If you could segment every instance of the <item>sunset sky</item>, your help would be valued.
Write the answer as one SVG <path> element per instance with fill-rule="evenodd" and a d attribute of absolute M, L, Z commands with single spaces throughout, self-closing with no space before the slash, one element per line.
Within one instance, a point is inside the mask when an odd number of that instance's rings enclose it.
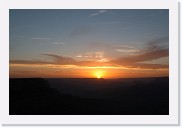
<path fill-rule="evenodd" d="M 10 73 L 10 78 L 19 77 L 33 77 L 56 78 L 94 78 L 98 77 L 109 78 L 157 77 L 164 76 L 168 76 L 169 70 L 169 51 L 169 11 L 164 9 L 161 10 L 157 9 L 148 10 L 142 9 L 120 9 L 116 10 L 100 9 L 79 9 L 39 10 L 18 10 L 14 9 L 9 11 L 9 33 Z"/>

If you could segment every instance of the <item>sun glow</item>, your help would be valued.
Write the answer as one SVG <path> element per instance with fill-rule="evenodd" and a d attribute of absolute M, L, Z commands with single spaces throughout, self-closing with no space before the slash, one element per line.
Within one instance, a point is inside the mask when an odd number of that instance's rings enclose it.
<path fill-rule="evenodd" d="M 95 74 L 98 79 L 103 77 L 103 71 L 96 71 L 96 73 Z"/>

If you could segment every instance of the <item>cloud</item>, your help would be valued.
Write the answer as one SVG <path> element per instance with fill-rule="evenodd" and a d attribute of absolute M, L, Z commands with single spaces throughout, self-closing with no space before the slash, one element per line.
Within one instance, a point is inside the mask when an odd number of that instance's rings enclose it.
<path fill-rule="evenodd" d="M 157 50 L 144 52 L 140 54 L 127 56 L 123 58 L 117 60 L 114 62 L 118 62 L 118 63 L 120 62 L 129 64 L 130 63 L 144 62 L 145 61 L 154 60 L 160 58 L 166 57 L 169 56 L 168 49 L 159 49 L 161 50 Z"/>
<path fill-rule="evenodd" d="M 42 54 L 49 57 L 54 60 L 50 61 L 46 61 L 36 60 L 10 60 L 10 64 L 22 64 L 27 65 L 25 64 L 30 65 L 43 65 L 47 64 L 58 65 L 68 65 L 83 66 L 104 66 L 107 64 L 103 63 L 106 61 L 102 59 L 104 58 L 101 58 L 102 60 L 99 59 L 98 61 L 92 60 L 85 60 L 81 61 L 75 60 L 74 59 L 70 57 L 66 57 L 58 55 L 52 54 Z"/>
<path fill-rule="evenodd" d="M 116 49 L 117 52 L 121 52 L 126 53 L 136 52 L 140 50 L 130 49 Z"/>
<path fill-rule="evenodd" d="M 139 50 L 132 46 L 126 45 L 113 45 L 115 46 L 111 46 L 115 49 L 116 49 L 117 52 L 126 53 L 130 53 L 128 54 L 133 53 L 139 52 Z"/>
<path fill-rule="evenodd" d="M 169 44 L 168 45 L 169 39 L 169 37 L 162 37 L 164 38 L 160 38 L 153 40 L 152 40 L 148 42 L 148 47 L 153 49 L 160 48 L 168 48 Z"/>
<path fill-rule="evenodd" d="M 81 54 L 79 54 L 75 57 L 80 58 L 91 61 L 100 62 L 107 62 L 108 60 L 109 59 L 105 58 L 104 52 L 100 51 L 95 51 L 97 52 L 88 52 Z"/>
<path fill-rule="evenodd" d="M 113 49 L 114 48 L 115 49 L 121 46 L 123 46 L 123 44 L 121 43 L 115 43 L 109 42 L 111 43 L 105 42 L 100 42 L 94 41 L 96 42 L 90 42 L 88 45 L 89 50 L 90 48 L 93 49 L 99 47 L 99 48 L 103 47 L 107 49 L 108 48 L 112 48 Z"/>
<path fill-rule="evenodd" d="M 135 63 L 129 66 L 131 68 L 136 68 L 149 69 L 158 69 L 169 68 L 169 65 L 165 64 L 153 64 L 139 63 Z"/>
<path fill-rule="evenodd" d="M 69 57 L 65 57 L 53 54 L 42 54 L 48 56 L 54 59 L 54 62 L 57 64 L 74 64 L 75 62 L 75 60 L 74 59 Z"/>
<path fill-rule="evenodd" d="M 64 45 L 66 43 L 62 42 L 53 42 L 53 44 L 57 45 L 61 44 L 59 45 Z"/>
<path fill-rule="evenodd" d="M 79 54 L 80 55 L 75 56 L 79 58 L 80 58 L 84 57 L 83 56 Z"/>
<path fill-rule="evenodd" d="M 89 43 L 87 47 L 88 47 L 89 50 L 100 50 L 107 51 L 107 53 L 114 54 L 117 56 L 119 55 L 123 56 L 125 54 L 131 54 L 135 53 L 139 51 L 140 50 L 135 47 L 130 45 L 123 44 L 122 42 L 120 43 L 110 43 L 104 42 L 106 43 L 102 42 L 92 42 L 90 43 Z"/>
<path fill-rule="evenodd" d="M 69 57 L 65 57 L 53 54 L 41 54 L 44 55 L 48 56 L 52 59 L 53 59 L 52 61 L 48 61 L 36 60 L 10 60 L 10 64 L 24 64 L 39 65 L 49 64 L 60 65 L 74 65 L 76 61 L 73 59 Z"/>
<path fill-rule="evenodd" d="M 52 62 L 45 61 L 39 60 L 10 60 L 10 64 L 27 64 L 36 65 L 41 64 L 39 65 L 46 64 L 55 64 Z"/>
<path fill-rule="evenodd" d="M 93 59 L 79 61 L 74 59 L 70 57 L 65 57 L 53 54 L 42 54 L 48 56 L 52 58 L 53 58 L 54 63 L 60 65 L 68 65 L 83 66 L 103 66 L 105 65 L 104 61 L 105 63 L 106 59 L 102 58 L 102 54 L 104 54 L 100 52 L 96 52 L 92 55 L 94 56 L 88 56 L 92 58 Z M 94 60 L 94 58 L 98 58 L 98 61 Z"/>
<path fill-rule="evenodd" d="M 103 22 L 99 24 L 107 25 L 120 24 L 123 22 L 119 21 L 121 22 L 115 21 L 117 22 Z"/>
<path fill-rule="evenodd" d="M 30 39 L 37 40 L 50 40 L 50 38 L 39 38 L 35 37 L 37 38 L 32 38 Z"/>
<path fill-rule="evenodd" d="M 90 67 L 97 66 L 102 66 L 106 65 L 97 61 L 76 61 L 74 64 L 74 65 L 79 66 L 86 66 Z"/>
<path fill-rule="evenodd" d="M 107 10 L 100 10 L 96 12 L 89 15 L 88 17 L 98 16 L 99 15 L 107 12 Z"/>
<path fill-rule="evenodd" d="M 110 61 L 110 63 L 118 65 L 122 65 L 127 67 L 138 68 L 136 67 L 143 68 L 168 68 L 168 64 L 165 65 L 161 64 L 148 64 L 143 62 L 148 61 L 150 61 L 166 57 L 170 56 L 169 55 L 169 50 L 165 48 L 160 47 L 156 45 L 153 42 L 153 45 L 152 45 L 146 49 L 142 50 L 141 50 L 137 52 L 133 55 L 129 55 L 124 57 L 113 60 Z"/>

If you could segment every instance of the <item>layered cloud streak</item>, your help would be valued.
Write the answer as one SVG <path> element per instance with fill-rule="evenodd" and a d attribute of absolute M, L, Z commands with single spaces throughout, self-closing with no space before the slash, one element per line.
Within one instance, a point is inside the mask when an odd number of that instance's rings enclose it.
<path fill-rule="evenodd" d="M 46 56 L 52 60 L 47 61 L 39 60 L 10 60 L 10 64 L 29 64 L 33 65 L 37 64 L 42 65 L 48 64 L 57 65 L 66 65 L 85 66 L 91 66 L 89 67 L 96 66 L 113 66 L 118 67 L 123 66 L 129 68 L 136 68 L 151 69 L 155 69 L 168 68 L 168 64 L 155 64 L 145 63 L 148 61 L 156 60 L 162 58 L 167 57 L 169 56 L 169 52 L 167 48 L 160 47 L 154 44 L 151 45 L 151 46 L 146 49 L 135 52 L 135 54 L 129 55 L 122 57 L 105 61 L 98 61 L 104 58 L 99 58 L 97 61 L 97 58 L 94 60 L 87 59 L 83 60 L 77 60 L 73 58 L 69 57 L 62 56 L 54 54 L 42 54 L 42 55 Z"/>

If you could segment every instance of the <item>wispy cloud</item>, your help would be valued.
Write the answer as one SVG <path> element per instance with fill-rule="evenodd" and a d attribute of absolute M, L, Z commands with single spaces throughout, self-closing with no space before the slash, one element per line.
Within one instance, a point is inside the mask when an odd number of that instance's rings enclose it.
<path fill-rule="evenodd" d="M 107 12 L 107 10 L 100 10 L 96 12 L 89 15 L 88 17 L 98 16 L 99 15 Z"/>
<path fill-rule="evenodd" d="M 109 60 L 104 56 L 104 52 L 100 51 L 96 51 L 98 52 L 89 52 L 82 54 L 77 55 L 77 56 L 75 57 L 80 58 L 91 61 L 94 61 L 97 62 L 95 61 L 100 62 L 106 62 Z"/>
<path fill-rule="evenodd" d="M 163 48 L 168 48 L 169 46 L 168 41 L 169 43 L 169 37 L 162 37 L 164 38 L 160 38 L 158 39 L 152 40 L 148 43 L 148 47 L 151 47 L 153 49 L 160 48 L 165 47 Z"/>
<path fill-rule="evenodd" d="M 54 59 L 54 62 L 57 64 L 63 64 L 61 65 L 66 64 L 74 64 L 75 62 L 75 60 L 74 59 L 69 57 L 65 57 L 53 54 L 42 54 L 48 56 Z"/>
<path fill-rule="evenodd" d="M 119 24 L 123 23 L 119 21 L 120 22 L 115 21 L 117 22 L 103 22 L 98 24 L 108 25 Z"/>
<path fill-rule="evenodd" d="M 101 61 L 97 60 L 99 61 L 89 60 L 85 60 L 79 61 L 74 59 L 70 57 L 67 57 L 54 54 L 42 54 L 49 57 L 53 60 L 49 61 L 35 60 L 10 60 L 10 64 L 16 64 L 31 65 L 45 65 L 49 64 L 54 65 L 68 65 L 83 66 L 103 66 L 107 65 L 103 62 L 105 61 Z"/>
<path fill-rule="evenodd" d="M 126 53 L 131 53 L 138 52 L 140 50 L 132 49 L 116 49 L 117 52 Z"/>
<path fill-rule="evenodd" d="M 50 38 L 43 38 L 39 37 L 35 37 L 30 39 L 37 40 L 50 40 Z"/>
<path fill-rule="evenodd" d="M 135 68 L 148 69 L 164 69 L 169 68 L 169 65 L 165 64 L 153 64 L 139 63 L 135 63 L 135 64 L 130 65 L 132 66 L 127 66 L 131 68 Z"/>
<path fill-rule="evenodd" d="M 169 56 L 168 49 L 158 49 L 160 50 L 155 50 L 144 52 L 141 51 L 141 54 L 132 55 L 121 58 L 114 61 L 112 62 L 115 62 L 119 64 L 119 63 L 124 64 L 131 64 L 141 62 L 152 60 L 158 59 L 160 58 L 167 57 Z"/>
<path fill-rule="evenodd" d="M 123 44 L 122 42 L 120 43 L 115 43 L 99 42 L 92 42 L 88 44 L 88 49 L 94 50 L 96 49 L 100 49 L 104 51 L 109 51 L 113 53 L 114 52 L 116 52 L 130 54 L 140 51 L 135 47 L 130 45 Z M 115 53 L 117 54 L 119 53 Z"/>
<path fill-rule="evenodd" d="M 149 46 L 148 49 L 141 50 L 137 52 L 135 53 L 137 54 L 130 55 L 120 58 L 113 60 L 110 61 L 112 64 L 121 65 L 132 68 L 151 68 L 155 69 L 160 68 L 168 68 L 168 64 L 148 64 L 144 62 L 149 61 L 150 61 L 166 57 L 170 56 L 169 55 L 169 50 L 165 48 L 162 48 L 158 46 L 153 44 L 150 48 Z"/>
<path fill-rule="evenodd" d="M 98 59 L 98 61 L 93 60 L 85 60 L 79 61 L 74 59 L 70 57 L 66 57 L 58 55 L 52 54 L 42 54 L 48 56 L 54 59 L 52 60 L 54 61 L 53 63 L 60 65 L 68 65 L 83 66 L 103 66 L 105 65 L 104 61 L 99 61 L 101 59 Z M 100 55 L 100 53 L 96 53 L 99 55 Z M 100 58 L 100 56 L 98 57 Z"/>
<path fill-rule="evenodd" d="M 64 42 L 53 42 L 53 44 L 58 45 L 60 44 L 63 45 L 66 43 Z"/>
<path fill-rule="evenodd" d="M 55 64 L 52 62 L 45 61 L 39 60 L 10 60 L 10 64 L 27 64 L 36 65 L 41 64 L 39 65 L 50 64 Z"/>

